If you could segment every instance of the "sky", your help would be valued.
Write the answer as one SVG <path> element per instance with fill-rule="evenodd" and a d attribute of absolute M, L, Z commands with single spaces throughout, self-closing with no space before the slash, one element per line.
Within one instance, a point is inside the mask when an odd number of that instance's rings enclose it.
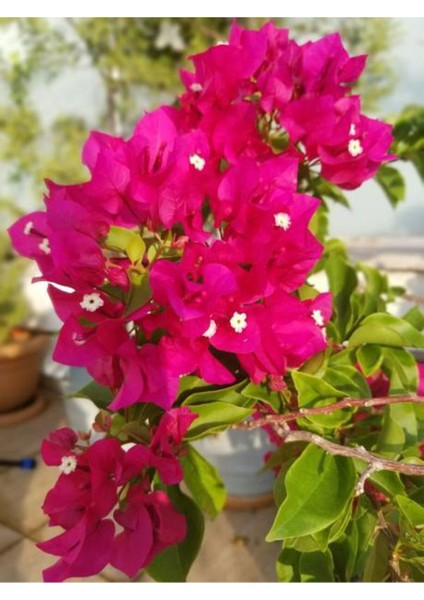
<path fill-rule="evenodd" d="M 377 185 L 372 181 L 365 184 L 358 190 L 348 193 L 352 206 L 351 211 L 336 205 L 332 207 L 330 222 L 330 231 L 332 235 L 340 236 L 379 235 L 402 236 L 406 234 L 424 235 L 424 187 L 411 165 L 403 164 L 401 170 L 407 179 L 407 199 L 395 212 L 390 206 Z M 46 123 L 63 113 L 69 113 L 83 116 L 90 126 L 94 126 L 98 115 L 104 107 L 105 99 L 97 73 L 87 65 L 72 71 L 64 71 L 60 77 L 47 85 L 43 82 L 36 86 L 33 93 L 34 101 Z M 398 84 L 394 92 L 382 102 L 382 113 L 396 113 L 409 103 L 424 103 L 424 18 L 399 18 L 401 25 L 402 35 L 399 42 L 394 48 L 393 57 L 398 78 Z M 11 48 L 17 43 L 12 34 L 6 39 L 0 39 L 0 51 Z M 139 114 L 149 107 L 149 97 L 140 98 Z"/>

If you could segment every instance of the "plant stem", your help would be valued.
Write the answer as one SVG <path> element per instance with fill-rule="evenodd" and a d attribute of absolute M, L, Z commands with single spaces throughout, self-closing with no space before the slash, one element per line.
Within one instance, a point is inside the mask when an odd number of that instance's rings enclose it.
<path fill-rule="evenodd" d="M 424 397 L 416 395 L 407 395 L 405 396 L 387 396 L 375 398 L 366 398 L 358 399 L 349 397 L 337 402 L 324 406 L 313 408 L 302 408 L 297 411 L 295 411 L 280 415 L 267 415 L 266 417 L 252 421 L 240 423 L 233 426 L 234 428 L 247 429 L 255 429 L 267 425 L 275 425 L 314 415 L 323 415 L 347 408 L 358 407 L 366 407 L 381 406 L 393 404 L 408 403 L 420 404 L 424 406 Z"/>
<path fill-rule="evenodd" d="M 323 449 L 330 454 L 360 459 L 373 467 L 366 470 L 366 475 L 364 479 L 372 472 L 388 470 L 408 475 L 417 476 L 424 476 L 424 465 L 419 465 L 401 462 L 395 460 L 387 459 L 368 451 L 362 446 L 354 447 L 344 446 L 330 441 L 314 433 L 302 431 L 285 430 L 276 425 L 275 429 L 277 434 L 288 443 L 302 441 L 315 444 Z"/>
<path fill-rule="evenodd" d="M 281 415 L 268 415 L 264 418 L 236 424 L 232 428 L 241 429 L 255 429 L 265 426 L 272 426 L 276 432 L 286 443 L 302 441 L 315 444 L 331 454 L 361 459 L 369 465 L 359 480 L 356 492 L 360 494 L 366 479 L 372 472 L 387 470 L 414 476 L 424 476 L 424 465 L 419 465 L 391 460 L 372 453 L 361 446 L 356 447 L 346 446 L 328 440 L 323 437 L 311 432 L 300 430 L 291 430 L 286 427 L 287 422 L 313 415 L 319 415 L 328 414 L 337 410 L 354 407 L 368 407 L 404 403 L 411 403 L 424 405 L 424 397 L 416 395 L 409 395 L 405 396 L 387 396 L 376 398 L 347 398 L 329 405 L 313 408 L 305 408 Z"/>

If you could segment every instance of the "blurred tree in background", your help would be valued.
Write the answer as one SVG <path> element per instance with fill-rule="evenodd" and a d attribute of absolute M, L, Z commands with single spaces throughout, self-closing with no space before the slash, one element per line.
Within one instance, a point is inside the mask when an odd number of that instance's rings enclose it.
<path fill-rule="evenodd" d="M 74 18 L 70 19 L 4 18 L 0 20 L 0 41 L 6 39 L 8 51 L 0 55 L 0 161 L 2 165 L 0 177 L 0 207 L 16 213 L 24 204 L 27 210 L 30 201 L 40 203 L 44 178 L 48 177 L 63 184 L 84 179 L 84 170 L 80 163 L 80 150 L 90 126 L 83 119 L 70 114 L 61 115 L 47 124 L 35 105 L 32 92 L 35 83 L 42 81 L 47 86 L 67 69 L 91 66 L 98 74 L 105 100 L 105 109 L 98 117 L 97 127 L 118 135 L 127 135 L 140 115 L 140 98 L 148 97 L 152 106 L 160 99 L 171 99 L 180 89 L 178 68 L 189 66 L 185 57 L 227 37 L 231 18 Z M 368 109 L 376 110 L 382 97 L 391 91 L 395 82 L 390 52 L 399 35 L 395 21 L 391 19 L 326 19 L 274 19 L 277 23 L 289 26 L 301 39 L 338 30 L 350 51 L 357 54 L 366 53 L 370 55 L 366 75 L 362 78 L 360 91 L 364 96 Z M 258 27 L 268 19 L 242 18 L 237 21 L 243 26 Z M 9 197 L 3 192 L 9 190 Z"/>

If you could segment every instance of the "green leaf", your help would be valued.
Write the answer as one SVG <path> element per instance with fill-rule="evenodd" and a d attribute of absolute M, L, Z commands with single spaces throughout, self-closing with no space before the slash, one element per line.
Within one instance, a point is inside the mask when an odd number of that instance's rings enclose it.
<path fill-rule="evenodd" d="M 358 349 L 357 354 L 357 358 L 360 366 L 364 374 L 368 377 L 374 374 L 380 369 L 383 358 L 383 355 L 380 346 L 375 345 L 371 344 L 366 344 Z"/>
<path fill-rule="evenodd" d="M 192 446 L 188 445 L 185 450 L 185 453 L 181 455 L 180 460 L 184 473 L 184 480 L 194 499 L 200 508 L 214 519 L 224 506 L 226 499 L 226 490 L 222 480 L 216 468 L 211 464 Z"/>
<path fill-rule="evenodd" d="M 119 250 L 125 253 L 128 245 L 134 237 L 138 237 L 136 233 L 126 228 L 115 226 L 111 226 L 110 228 L 105 242 L 110 248 Z"/>
<path fill-rule="evenodd" d="M 348 396 L 358 396 L 362 397 L 364 390 L 358 391 L 358 384 L 355 385 L 356 376 L 361 377 L 356 370 L 354 377 L 352 374 L 354 370 L 353 367 L 340 366 L 336 369 L 327 369 L 325 373 L 325 379 L 301 372 L 297 371 L 292 373 L 294 384 L 298 393 L 298 402 L 300 408 L 305 408 L 327 406 L 332 404 L 339 399 Z M 308 416 L 303 419 L 308 422 L 313 423 L 321 427 L 332 429 L 340 425 L 349 420 L 352 409 L 347 408 L 324 415 L 320 415 Z M 369 396 L 369 390 L 366 395 Z M 326 381 L 327 377 L 330 381 Z M 367 387 L 365 384 L 365 392 Z"/>
<path fill-rule="evenodd" d="M 292 374 L 294 384 L 298 394 L 299 408 L 315 406 L 318 401 L 337 398 L 344 398 L 346 395 L 319 377 L 298 371 L 293 371 Z"/>
<path fill-rule="evenodd" d="M 242 395 L 250 399 L 257 401 L 261 401 L 266 403 L 270 405 L 276 412 L 280 412 L 282 404 L 280 397 L 278 393 L 270 390 L 268 386 L 263 384 L 256 385 L 252 383 L 250 383 L 242 389 L 241 392 Z"/>
<path fill-rule="evenodd" d="M 289 470 L 285 479 L 287 495 L 280 507 L 272 527 L 267 536 L 267 541 L 303 536 L 317 532 L 334 523 L 343 512 L 353 495 L 356 479 L 352 461 L 341 457 L 328 455 L 320 448 L 310 445 L 294 463 Z"/>
<path fill-rule="evenodd" d="M 284 546 L 278 557 L 276 564 L 276 573 L 279 582 L 300 582 L 299 567 L 299 562 L 301 554 L 293 548 Z"/>
<path fill-rule="evenodd" d="M 184 396 L 185 397 L 194 392 L 192 390 L 208 386 L 200 377 L 189 375 L 180 377 L 179 382 L 178 397 Z"/>
<path fill-rule="evenodd" d="M 424 327 L 424 313 L 420 310 L 418 306 L 415 306 L 409 310 L 403 317 L 403 319 L 412 325 L 416 329 L 419 331 L 423 331 Z"/>
<path fill-rule="evenodd" d="M 333 573 L 334 567 L 333 558 L 331 552 L 328 550 L 324 552 L 313 552 L 301 554 L 299 564 L 300 582 L 334 582 L 334 577 Z"/>
<path fill-rule="evenodd" d="M 148 278 L 142 274 L 138 279 L 137 283 L 132 282 L 129 298 L 127 302 L 127 308 L 126 306 L 125 316 L 129 315 L 140 308 L 147 302 L 151 299 L 152 294 Z"/>
<path fill-rule="evenodd" d="M 333 570 L 334 568 L 332 554 L 328 551 L 323 552 L 313 551 L 304 553 L 291 547 L 284 546 L 277 560 L 276 567 L 277 577 L 280 582 L 334 582 Z"/>
<path fill-rule="evenodd" d="M 330 290 L 333 295 L 333 320 L 343 340 L 347 332 L 347 328 L 352 316 L 351 301 L 352 295 L 356 288 L 358 282 L 355 270 L 351 265 L 347 263 L 346 258 L 339 253 L 335 254 L 330 254 L 325 261 L 325 269 L 329 280 Z"/>
<path fill-rule="evenodd" d="M 168 547 L 156 557 L 148 568 L 147 571 L 152 578 L 160 582 L 184 582 L 195 559 L 199 551 L 203 537 L 204 531 L 204 519 L 202 513 L 199 509 L 194 501 L 180 491 L 178 486 L 167 487 L 167 492 L 172 501 L 175 508 L 185 516 L 187 524 L 187 537 L 179 544 Z"/>
<path fill-rule="evenodd" d="M 397 169 L 387 165 L 382 165 L 379 169 L 375 177 L 375 179 L 382 189 L 393 207 L 396 207 L 399 203 L 405 199 L 405 182 L 403 177 Z"/>
<path fill-rule="evenodd" d="M 338 187 L 332 184 L 323 178 L 319 177 L 314 183 L 314 195 L 315 195 L 321 198 L 328 198 L 332 200 L 337 203 L 349 208 L 350 206 L 349 202 L 346 197 L 341 191 Z"/>
<path fill-rule="evenodd" d="M 248 396 L 242 393 L 244 387 L 247 382 L 243 381 L 231 386 L 222 387 L 204 391 L 198 390 L 186 396 L 183 402 L 183 405 L 201 405 L 211 403 L 218 401 L 236 405 L 237 406 L 244 406 L 249 403 Z"/>
<path fill-rule="evenodd" d="M 382 348 L 382 353 L 383 357 L 382 368 L 384 372 L 390 379 L 390 395 L 400 395 L 408 393 L 415 394 L 418 386 L 418 370 L 415 358 L 411 353 L 401 348 Z"/>
<path fill-rule="evenodd" d="M 357 531 L 357 550 L 356 561 L 353 574 L 362 575 L 367 559 L 369 550 L 373 543 L 376 528 L 378 525 L 376 514 L 371 512 L 369 506 L 365 509 L 361 508 L 357 517 L 355 520 Z"/>
<path fill-rule="evenodd" d="M 424 527 L 424 507 L 407 497 L 402 495 L 398 495 L 395 499 L 402 513 L 406 518 L 412 527 L 416 527 L 420 528 Z"/>
<path fill-rule="evenodd" d="M 411 447 L 415 449 L 417 442 L 417 421 L 414 404 L 395 404 L 386 406 L 384 411 L 383 424 L 380 436 L 377 445 L 377 451 L 391 456 L 395 456 L 403 452 L 406 448 Z"/>
<path fill-rule="evenodd" d="M 107 408 L 109 404 L 114 400 L 114 396 L 110 389 L 107 387 L 99 385 L 96 381 L 92 381 L 76 392 L 72 392 L 72 397 L 81 397 L 90 399 L 99 409 L 103 409 Z"/>
<path fill-rule="evenodd" d="M 365 582 L 384 582 L 387 576 L 389 569 L 389 563 L 391 555 L 390 543 L 384 531 L 379 531 L 367 559 L 364 571 L 363 580 Z"/>
<path fill-rule="evenodd" d="M 324 380 L 344 394 L 345 396 L 361 398 L 371 398 L 371 393 L 367 382 L 361 373 L 356 368 L 346 365 L 339 365 L 335 368 L 331 367 L 327 369 L 324 376 Z"/>
<path fill-rule="evenodd" d="M 358 346 L 362 344 L 378 344 L 387 346 L 402 347 L 406 346 L 417 347 L 424 347 L 424 335 L 416 329 L 409 323 L 401 319 L 385 313 L 377 313 L 367 317 L 355 331 L 350 338 L 349 342 L 349 346 Z"/>
<path fill-rule="evenodd" d="M 198 439 L 208 434 L 226 430 L 228 426 L 242 421 L 252 414 L 252 410 L 247 408 L 241 407 L 223 402 L 210 402 L 210 403 L 199 405 L 189 405 L 190 410 L 194 413 L 198 415 L 191 425 L 185 437 L 188 440 Z"/>
<path fill-rule="evenodd" d="M 126 247 L 126 252 L 128 256 L 132 263 L 136 263 L 140 261 L 143 257 L 146 249 L 145 243 L 144 242 L 139 235 L 134 235 L 129 241 Z"/>
<path fill-rule="evenodd" d="M 369 480 L 379 489 L 388 495 L 393 496 L 397 494 L 401 494 L 405 492 L 405 488 L 403 483 L 398 473 L 391 471 L 380 471 L 373 473 L 369 476 Z"/>

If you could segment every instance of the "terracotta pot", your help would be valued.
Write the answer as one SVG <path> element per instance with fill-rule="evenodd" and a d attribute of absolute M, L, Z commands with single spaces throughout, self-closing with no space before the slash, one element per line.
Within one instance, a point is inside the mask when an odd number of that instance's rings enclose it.
<path fill-rule="evenodd" d="M 19 409 L 27 403 L 35 396 L 41 372 L 41 367 L 43 355 L 49 344 L 50 338 L 46 335 L 37 335 L 26 340 L 19 341 L 8 343 L 0 347 L 0 414 Z"/>

